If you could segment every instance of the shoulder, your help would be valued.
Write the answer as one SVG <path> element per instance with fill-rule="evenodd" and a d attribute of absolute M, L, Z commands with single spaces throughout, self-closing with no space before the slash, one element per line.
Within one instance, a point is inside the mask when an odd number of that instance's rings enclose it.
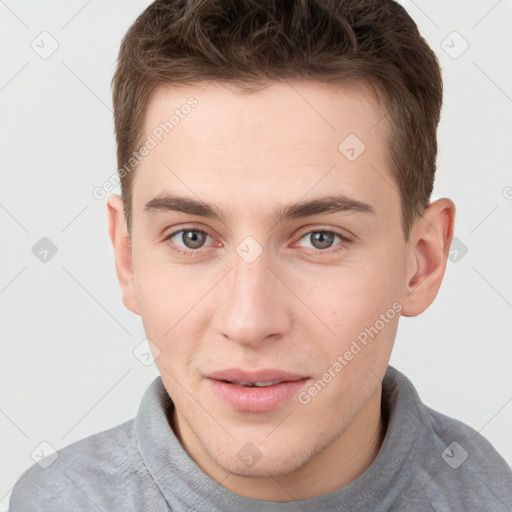
<path fill-rule="evenodd" d="M 460 453 L 461 462 L 467 460 L 471 463 L 477 464 L 481 469 L 486 469 L 496 476 L 500 475 L 510 483 L 512 482 L 512 473 L 510 468 L 504 459 L 487 439 L 475 429 L 459 420 L 453 418 L 425 406 L 425 408 L 432 419 L 432 427 L 435 434 L 441 439 L 452 439 L 453 446 L 444 453 L 444 457 L 448 459 L 452 456 L 452 451 Z"/>
<path fill-rule="evenodd" d="M 121 488 L 133 481 L 147 478 L 147 472 L 140 458 L 135 439 L 132 419 L 111 429 L 95 434 L 62 448 L 57 453 L 43 459 L 30 467 L 20 476 L 13 489 L 10 500 L 10 512 L 26 512 L 45 509 L 56 512 L 80 509 L 84 510 L 103 509 L 112 509 L 113 500 L 119 497 Z"/>
<path fill-rule="evenodd" d="M 386 409 L 392 413 L 393 429 L 391 433 L 393 450 L 403 456 L 407 474 L 404 478 L 407 482 L 407 491 L 401 499 L 416 510 L 428 509 L 438 511 L 454 511 L 487 510 L 508 512 L 512 511 L 512 471 L 505 460 L 485 437 L 467 424 L 439 412 L 425 405 L 420 398 L 412 382 L 403 374 L 394 368 L 389 366 L 383 385 Z"/>
<path fill-rule="evenodd" d="M 430 480 L 423 490 L 429 497 L 433 505 L 438 504 L 438 509 L 443 510 L 445 497 L 450 495 L 456 497 L 461 510 L 469 510 L 477 508 L 483 510 L 508 511 L 512 510 L 512 471 L 505 460 L 485 437 L 467 424 L 425 406 L 435 452 L 430 460 L 429 471 Z"/>

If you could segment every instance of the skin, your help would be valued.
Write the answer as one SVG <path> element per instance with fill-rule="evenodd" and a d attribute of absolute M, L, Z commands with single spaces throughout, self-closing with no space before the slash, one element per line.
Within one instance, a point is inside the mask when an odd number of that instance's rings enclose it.
<path fill-rule="evenodd" d="M 434 201 L 414 225 L 408 243 L 404 239 L 397 186 L 387 165 L 386 138 L 389 127 L 384 110 L 366 87 L 330 86 L 299 80 L 292 83 L 273 83 L 266 89 L 245 95 L 217 82 L 195 87 L 159 87 L 149 106 L 144 129 L 144 138 L 192 95 L 199 103 L 138 165 L 133 186 L 133 231 L 130 245 L 120 196 L 112 194 L 107 202 L 110 235 L 114 248 L 116 268 L 126 307 L 141 317 L 147 337 L 155 344 L 156 365 L 175 406 L 172 427 L 190 457 L 214 480 L 239 495 L 275 501 L 302 499 L 333 491 L 353 481 L 369 467 L 380 449 L 386 426 L 381 414 L 381 386 L 395 338 L 399 313 L 305 406 L 294 399 L 272 411 L 261 413 L 236 412 L 214 395 L 204 377 L 207 373 L 228 368 L 258 369 L 275 368 L 306 375 L 315 381 L 348 349 L 357 335 L 398 302 L 405 316 L 417 316 L 433 302 L 441 285 L 453 232 L 455 206 L 448 198 Z M 340 193 L 372 206 L 377 214 L 347 211 L 276 221 L 271 216 L 284 204 Z M 144 205 L 163 191 L 214 204 L 225 216 L 225 221 L 173 211 L 145 213 Z M 164 236 L 182 228 L 208 231 L 202 247 L 189 249 L 180 234 L 164 242 Z M 367 146 L 355 161 L 349 161 L 337 148 L 344 138 L 352 132 Z M 235 250 L 248 235 L 262 247 L 262 253 L 249 264 Z M 248 468 L 236 455 L 250 441 L 262 455 L 259 462 Z M 311 235 L 331 228 L 351 241 L 334 238 L 330 247 L 320 249 Z M 173 252 L 173 247 L 196 252 L 187 256 Z"/>

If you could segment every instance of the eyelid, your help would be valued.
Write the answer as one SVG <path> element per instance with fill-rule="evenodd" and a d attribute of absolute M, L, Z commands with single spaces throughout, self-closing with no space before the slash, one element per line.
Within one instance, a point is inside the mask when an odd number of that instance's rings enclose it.
<path fill-rule="evenodd" d="M 209 236 L 211 236 L 209 232 L 204 229 L 188 226 L 186 226 L 170 231 L 163 236 L 166 238 L 170 238 L 181 232 L 192 231 L 200 232 Z"/>
<path fill-rule="evenodd" d="M 174 235 L 179 232 L 188 230 L 192 231 L 200 231 L 209 234 L 210 227 L 200 222 L 191 221 L 190 220 L 188 224 L 185 220 L 185 222 L 176 224 L 167 228 L 165 228 L 164 233 L 166 233 L 166 236 L 170 235 Z"/>
<path fill-rule="evenodd" d="M 343 239 L 348 241 L 351 240 L 348 235 L 347 235 L 343 232 L 342 231 L 332 227 L 313 227 L 315 228 L 310 228 L 307 230 L 301 233 L 298 239 L 300 239 L 309 234 L 318 232 L 331 233 L 336 235 Z"/>
<path fill-rule="evenodd" d="M 340 229 L 334 228 L 330 226 L 319 227 L 315 227 L 307 229 L 306 231 L 301 231 L 299 235 L 296 236 L 295 240 L 298 241 L 305 237 L 306 235 L 310 235 L 313 233 L 331 233 L 340 237 L 343 241 L 350 242 L 352 241 L 352 238 Z"/>

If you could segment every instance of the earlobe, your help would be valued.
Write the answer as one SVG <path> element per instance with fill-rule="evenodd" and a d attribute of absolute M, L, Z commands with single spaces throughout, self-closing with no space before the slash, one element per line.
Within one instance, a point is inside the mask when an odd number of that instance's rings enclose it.
<path fill-rule="evenodd" d="M 412 269 L 409 275 L 404 298 L 402 302 L 403 306 L 402 316 L 416 316 L 426 310 L 434 300 L 440 288 L 445 270 L 454 228 L 455 216 L 455 205 L 451 200 L 444 198 L 433 202 L 419 220 L 415 229 L 412 234 Z"/>
<path fill-rule="evenodd" d="M 135 314 L 139 314 L 139 310 L 134 282 L 134 276 L 132 254 L 123 208 L 124 204 L 123 200 L 118 194 L 111 194 L 107 199 L 107 211 L 109 236 L 113 245 L 117 277 L 120 284 L 123 298 L 123 302 L 127 308 Z"/>

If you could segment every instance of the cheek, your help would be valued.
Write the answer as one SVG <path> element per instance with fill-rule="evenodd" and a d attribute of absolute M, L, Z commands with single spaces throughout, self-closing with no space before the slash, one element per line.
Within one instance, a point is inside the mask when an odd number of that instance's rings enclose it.
<path fill-rule="evenodd" d="M 153 260 L 145 262 L 139 258 L 134 277 L 140 315 L 146 335 L 158 348 L 160 352 L 159 358 L 156 362 L 158 366 L 162 364 L 169 366 L 175 360 L 183 361 L 189 358 L 189 353 L 193 351 L 195 335 L 199 327 L 201 307 L 199 300 L 205 293 L 203 289 L 205 283 L 198 280 L 189 279 L 176 269 L 166 268 L 165 264 L 159 264 Z"/>
<path fill-rule="evenodd" d="M 318 336 L 310 346 L 317 364 L 318 373 L 315 381 L 304 398 L 311 401 L 312 410 L 327 408 L 342 421 L 346 421 L 346 415 L 359 409 L 375 391 L 385 373 L 395 338 L 400 312 L 400 304 L 396 298 L 391 276 L 380 271 L 379 267 L 367 267 L 359 269 L 353 268 L 348 272 L 339 272 L 338 277 L 327 280 L 325 287 L 315 289 L 314 294 L 309 296 L 311 309 L 318 312 L 324 324 L 328 325 L 334 334 L 328 332 L 328 336 Z M 319 321 L 312 316 L 309 324 Z"/>
<path fill-rule="evenodd" d="M 311 314 L 311 319 L 322 323 L 337 335 L 344 338 L 356 335 L 359 330 L 376 321 L 381 313 L 385 313 L 397 299 L 398 291 L 393 270 L 383 270 L 380 263 L 374 264 L 357 263 L 349 266 L 341 266 L 334 271 L 327 273 L 318 272 L 313 279 L 305 279 L 300 276 L 296 276 L 296 294 L 311 311 L 316 313 L 317 319 Z"/>
<path fill-rule="evenodd" d="M 382 375 L 388 362 L 393 345 L 400 315 L 400 288 L 399 284 L 401 273 L 400 255 L 383 249 L 380 254 L 359 258 L 324 275 L 318 274 L 312 287 L 310 279 L 298 281 L 301 285 L 297 292 L 298 296 L 307 297 L 307 304 L 318 316 L 321 320 L 312 315 L 305 317 L 310 328 L 314 322 L 318 327 L 317 336 L 310 348 L 321 360 L 322 371 L 330 370 L 333 375 L 345 377 L 332 379 L 336 382 L 331 388 L 332 392 L 340 387 L 351 396 L 358 396 L 365 393 L 364 389 L 354 390 L 349 389 L 353 383 L 367 383 L 370 389 L 377 381 L 375 375 Z M 330 379 L 329 375 L 325 375 L 325 380 Z M 329 393 L 324 398 L 328 400 Z"/>

